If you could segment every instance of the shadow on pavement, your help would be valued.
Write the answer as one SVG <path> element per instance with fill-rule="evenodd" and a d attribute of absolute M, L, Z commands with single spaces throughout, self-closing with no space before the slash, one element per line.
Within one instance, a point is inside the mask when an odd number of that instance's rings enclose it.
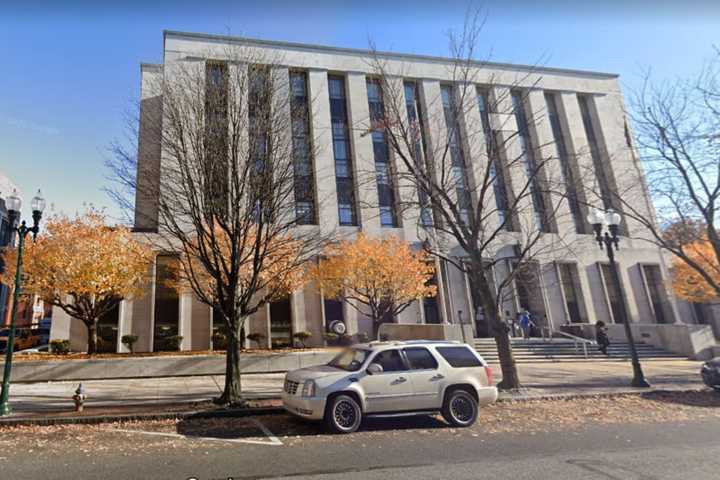
<path fill-rule="evenodd" d="M 688 406 L 710 408 L 720 408 L 720 393 L 709 389 L 705 391 L 689 392 L 649 392 L 642 394 L 642 398 L 659 402 L 683 405 Z"/>
<path fill-rule="evenodd" d="M 302 420 L 290 415 L 270 415 L 247 418 L 209 418 L 185 419 L 178 422 L 174 433 L 182 434 L 188 437 L 196 437 L 226 439 L 249 439 L 267 436 L 258 425 L 258 421 L 276 437 L 300 437 L 304 436 L 333 435 L 327 432 L 321 422 L 313 422 Z M 369 418 L 364 420 L 360 432 L 404 431 L 415 430 L 444 429 L 449 428 L 447 424 L 437 417 L 421 416 L 392 418 Z"/>

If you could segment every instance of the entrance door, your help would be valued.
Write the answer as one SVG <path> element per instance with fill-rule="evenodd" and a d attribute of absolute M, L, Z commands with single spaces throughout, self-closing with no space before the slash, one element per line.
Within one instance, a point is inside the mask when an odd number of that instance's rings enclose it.
<path fill-rule="evenodd" d="M 290 297 L 270 303 L 270 318 L 271 348 L 285 348 L 292 346 L 292 323 L 291 306 Z"/>

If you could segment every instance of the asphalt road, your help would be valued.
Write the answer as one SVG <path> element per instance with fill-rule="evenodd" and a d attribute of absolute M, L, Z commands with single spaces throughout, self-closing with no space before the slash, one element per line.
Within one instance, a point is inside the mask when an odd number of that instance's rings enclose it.
<path fill-rule="evenodd" d="M 289 478 L 294 479 L 481 479 L 612 479 L 720 479 L 720 418 L 715 404 L 699 406 L 695 400 L 684 405 L 654 403 L 610 406 L 600 401 L 596 405 L 566 402 L 548 407 L 499 407 L 471 429 L 450 429 L 437 418 L 369 420 L 362 431 L 352 435 L 326 435 L 318 426 L 300 422 L 284 415 L 207 421 L 151 422 L 117 425 L 34 428 L 16 432 L 0 431 L 0 478 L 4 479 L 229 479 Z M 626 422 L 620 418 L 610 422 L 583 419 L 598 415 L 621 415 L 623 409 L 631 411 Z M 529 415 L 534 411 L 541 417 L 529 423 L 512 416 Z M 554 413 L 556 407 L 575 411 Z M 643 408 L 650 412 L 643 418 Z"/>

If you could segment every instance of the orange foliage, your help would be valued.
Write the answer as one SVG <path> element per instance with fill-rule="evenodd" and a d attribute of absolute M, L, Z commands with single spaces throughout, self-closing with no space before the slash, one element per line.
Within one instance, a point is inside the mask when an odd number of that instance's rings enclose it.
<path fill-rule="evenodd" d="M 377 322 L 387 313 L 397 315 L 413 301 L 425 297 L 433 297 L 436 293 L 436 286 L 425 284 L 433 277 L 434 268 L 424 253 L 414 253 L 408 243 L 393 236 L 386 239 L 371 239 L 360 233 L 355 241 L 343 241 L 326 249 L 320 265 L 314 268 L 312 274 L 322 289 L 324 296 L 331 298 L 357 301 L 370 307 L 372 315 Z"/>
<path fill-rule="evenodd" d="M 67 298 L 69 294 L 76 298 L 89 298 L 93 303 L 112 298 L 127 298 L 143 292 L 143 286 L 147 280 L 148 266 L 153 254 L 149 246 L 137 241 L 127 227 L 107 227 L 104 214 L 92 210 L 73 218 L 58 214 L 41 225 L 41 231 L 36 240 L 26 239 L 23 260 L 23 292 L 36 294 L 53 305 L 75 301 Z M 2 253 L 7 270 L 1 276 L 3 283 L 12 285 L 14 281 L 17 251 L 9 248 Z"/>
<path fill-rule="evenodd" d="M 678 298 L 693 302 L 703 302 L 717 299 L 717 291 L 693 268 L 687 262 L 677 257 L 673 257 L 673 289 Z M 689 259 L 698 264 L 715 282 L 720 283 L 720 267 L 713 248 L 709 241 L 705 239 L 695 241 L 685 246 L 684 250 Z"/>

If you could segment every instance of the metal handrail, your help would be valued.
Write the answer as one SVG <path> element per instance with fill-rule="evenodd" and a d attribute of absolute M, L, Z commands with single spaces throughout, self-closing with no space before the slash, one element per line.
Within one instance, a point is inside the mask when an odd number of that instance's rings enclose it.
<path fill-rule="evenodd" d="M 588 357 L 588 345 L 594 345 L 597 343 L 595 341 L 591 340 L 564 332 L 556 330 L 553 330 L 546 326 L 543 326 L 541 329 L 543 339 L 551 342 L 555 334 L 573 340 L 574 344 L 574 348 L 577 353 L 578 349 L 578 344 L 582 345 L 584 357 L 587 359 Z"/>

